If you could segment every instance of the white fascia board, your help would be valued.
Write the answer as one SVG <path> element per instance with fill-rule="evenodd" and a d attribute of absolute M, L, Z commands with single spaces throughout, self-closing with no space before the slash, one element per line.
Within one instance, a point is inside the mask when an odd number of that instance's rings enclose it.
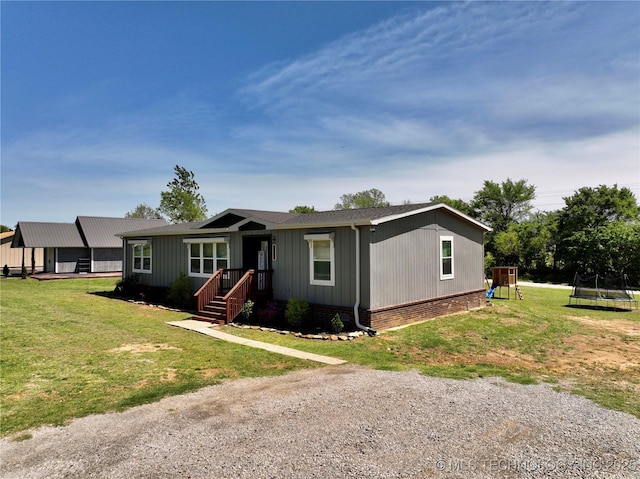
<path fill-rule="evenodd" d="M 128 239 L 127 242 L 127 244 L 148 244 L 150 240 L 146 239 Z"/>
<path fill-rule="evenodd" d="M 158 232 L 148 231 L 139 235 L 146 237 L 175 236 L 200 235 L 225 234 L 229 232 L 229 228 L 211 228 L 209 229 L 190 229 L 180 230 L 162 231 Z M 131 233 L 127 233 L 120 237 L 127 238 L 135 237 L 135 231 Z"/>
<path fill-rule="evenodd" d="M 183 239 L 183 243 L 187 244 L 192 243 L 228 243 L 230 238 L 227 236 L 225 237 L 197 237 L 187 238 Z"/>
<path fill-rule="evenodd" d="M 488 232 L 492 230 L 491 228 L 457 210 L 443 203 L 441 203 L 403 213 L 392 215 L 374 220 L 371 221 L 371 225 L 374 226 L 391 221 L 439 209 L 444 209 L 472 224 Z"/>
<path fill-rule="evenodd" d="M 345 221 L 337 222 L 317 223 L 297 224 L 287 225 L 289 224 L 278 225 L 274 225 L 274 230 L 281 230 L 304 229 L 315 229 L 332 228 L 356 226 L 367 226 L 371 225 L 371 220 L 358 220 L 356 221 Z"/>
<path fill-rule="evenodd" d="M 304 239 L 308 241 L 315 240 L 333 240 L 335 236 L 335 232 L 330 232 L 328 233 L 309 233 L 304 235 Z"/>

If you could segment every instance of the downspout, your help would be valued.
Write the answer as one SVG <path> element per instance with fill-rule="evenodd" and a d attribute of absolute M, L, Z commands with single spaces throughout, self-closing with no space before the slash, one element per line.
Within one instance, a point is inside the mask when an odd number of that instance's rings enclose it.
<path fill-rule="evenodd" d="M 360 282 L 361 271 L 360 256 L 360 230 L 353 223 L 350 228 L 355 231 L 356 246 L 355 251 L 355 261 L 356 277 L 355 281 L 356 295 L 356 301 L 353 308 L 355 322 L 356 326 L 362 330 L 366 331 L 369 336 L 374 336 L 378 333 L 374 329 L 367 326 L 362 325 L 359 320 L 359 311 L 361 291 Z"/>

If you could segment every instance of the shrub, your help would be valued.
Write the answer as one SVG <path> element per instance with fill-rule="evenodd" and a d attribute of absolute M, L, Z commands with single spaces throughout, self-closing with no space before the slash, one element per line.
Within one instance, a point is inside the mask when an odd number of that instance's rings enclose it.
<path fill-rule="evenodd" d="M 294 298 L 290 298 L 287 303 L 285 314 L 286 323 L 293 329 L 301 329 L 305 324 L 309 316 L 310 309 L 306 300 Z"/>
<path fill-rule="evenodd" d="M 141 292 L 140 278 L 138 274 L 133 274 L 126 277 L 122 280 L 117 283 L 115 290 L 118 293 L 124 295 L 122 296 L 133 298 L 138 296 Z"/>
<path fill-rule="evenodd" d="M 241 315 L 245 321 L 249 321 L 252 318 L 253 314 L 253 308 L 255 303 L 251 300 L 247 300 L 244 304 L 240 314 L 242 314 Z"/>
<path fill-rule="evenodd" d="M 171 304 L 180 307 L 184 307 L 188 308 L 192 306 L 193 298 L 191 291 L 191 287 L 189 278 L 184 272 L 179 275 L 169 288 L 166 300 Z"/>
<path fill-rule="evenodd" d="M 3 268 L 3 275 L 6 277 L 8 277 L 10 272 L 9 268 L 7 264 L 5 264 Z"/>
<path fill-rule="evenodd" d="M 336 314 L 331 320 L 331 327 L 333 331 L 333 332 L 337 333 L 341 332 L 344 328 L 344 324 L 341 319 L 339 314 L 337 312 Z"/>
<path fill-rule="evenodd" d="M 276 301 L 270 301 L 266 303 L 265 307 L 258 311 L 258 316 L 260 323 L 267 324 L 272 324 L 277 321 L 281 313 L 279 305 Z"/>

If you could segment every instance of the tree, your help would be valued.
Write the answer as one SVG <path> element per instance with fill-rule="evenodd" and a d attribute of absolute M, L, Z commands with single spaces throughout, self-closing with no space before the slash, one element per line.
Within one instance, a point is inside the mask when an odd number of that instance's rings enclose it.
<path fill-rule="evenodd" d="M 162 216 L 158 210 L 150 206 L 145 203 L 141 203 L 136 206 L 136 208 L 130 211 L 125 214 L 125 218 L 146 219 L 161 219 Z"/>
<path fill-rule="evenodd" d="M 506 264 L 518 266 L 520 274 L 532 274 L 538 277 L 545 277 L 554 272 L 555 268 L 556 234 L 557 216 L 556 212 L 539 212 L 532 215 L 528 220 L 512 224 L 504 231 L 497 232 L 493 237 L 492 256 L 498 264 Z"/>
<path fill-rule="evenodd" d="M 638 257 L 640 221 L 640 207 L 632 192 L 627 188 L 609 187 L 602 185 L 596 188 L 585 187 L 578 190 L 573 196 L 565 198 L 565 207 L 558 212 L 558 256 L 565 266 L 569 274 L 578 271 L 584 273 L 601 273 L 612 272 L 636 275 L 640 261 Z"/>
<path fill-rule="evenodd" d="M 470 204 L 460 199 L 453 199 L 446 195 L 437 195 L 431 197 L 429 201 L 435 203 L 443 203 L 469 216 L 473 216 L 475 212 L 474 213 L 473 209 Z"/>
<path fill-rule="evenodd" d="M 570 263 L 576 271 L 587 274 L 626 273 L 637 283 L 640 279 L 640 224 L 634 224 L 621 221 L 615 221 L 608 224 L 596 227 L 595 229 L 578 231 L 570 237 L 566 246 L 571 259 Z"/>
<path fill-rule="evenodd" d="M 174 168 L 176 177 L 172 181 L 167 184 L 169 191 L 162 191 L 160 204 L 158 211 L 167 217 L 171 223 L 177 223 L 199 221 L 206 219 L 207 210 L 203 196 L 198 192 L 199 186 L 195 180 L 195 176 L 193 172 L 188 170 L 176 164 Z"/>
<path fill-rule="evenodd" d="M 313 206 L 296 206 L 296 207 L 290 210 L 289 209 L 289 213 L 303 213 L 303 214 L 316 212 L 315 207 Z"/>
<path fill-rule="evenodd" d="M 519 261 L 518 267 L 522 267 L 523 271 L 533 274 L 539 277 L 547 276 L 551 273 L 555 273 L 557 264 L 556 260 L 557 240 L 557 212 L 539 212 L 533 214 L 530 219 L 514 226 L 518 234 L 521 246 Z"/>
<path fill-rule="evenodd" d="M 2 233 L 11 231 L 13 230 L 5 225 L 0 225 L 0 233 Z"/>
<path fill-rule="evenodd" d="M 471 206 L 474 211 L 474 216 L 490 226 L 496 232 L 506 231 L 510 224 L 522 222 L 532 209 L 531 201 L 535 198 L 535 186 L 527 184 L 527 180 L 523 179 L 516 182 L 508 179 L 500 184 L 488 180 L 484 181 L 483 188 L 475 193 Z"/>
<path fill-rule="evenodd" d="M 584 187 L 579 189 L 573 196 L 564 198 L 565 206 L 559 213 L 559 231 L 562 237 L 567 237 L 573 232 L 602 226 L 613 221 L 637 221 L 640 217 L 640 208 L 632 192 L 627 187 L 619 188 L 615 184 L 612 188 L 602 185 L 596 188 Z"/>
<path fill-rule="evenodd" d="M 341 210 L 389 206 L 391 204 L 386 201 L 385 195 L 379 189 L 371 189 L 352 194 L 345 194 L 340 197 L 341 202 L 335 205 L 334 210 Z"/>

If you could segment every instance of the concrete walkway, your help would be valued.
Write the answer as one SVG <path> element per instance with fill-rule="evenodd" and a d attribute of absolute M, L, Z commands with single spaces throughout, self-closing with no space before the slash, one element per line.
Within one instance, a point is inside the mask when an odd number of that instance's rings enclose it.
<path fill-rule="evenodd" d="M 289 348 L 240 337 L 219 331 L 209 323 L 204 321 L 190 320 L 184 320 L 180 321 L 168 322 L 169 325 L 191 330 L 218 339 L 234 343 L 261 349 L 276 353 L 301 359 L 309 360 L 331 365 L 337 365 L 346 363 L 346 361 L 336 358 L 301 351 Z"/>

